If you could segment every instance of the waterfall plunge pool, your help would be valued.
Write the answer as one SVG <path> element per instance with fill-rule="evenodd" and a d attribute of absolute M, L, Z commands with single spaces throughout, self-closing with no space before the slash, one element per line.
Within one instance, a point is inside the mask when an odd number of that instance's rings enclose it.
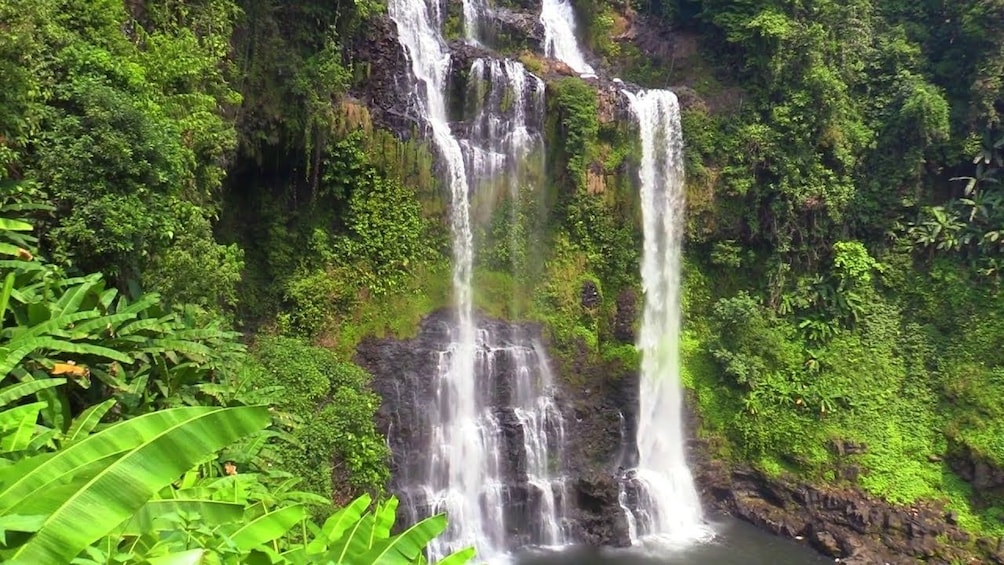
<path fill-rule="evenodd" d="M 691 544 L 684 547 L 660 547 L 653 543 L 629 548 L 585 548 L 572 546 L 559 551 L 537 550 L 526 550 L 516 555 L 512 562 L 516 565 L 730 565 L 820 565 L 834 561 L 817 553 L 809 547 L 798 542 L 767 533 L 745 522 L 726 516 L 711 523 L 716 535 L 714 539 L 708 542 Z"/>

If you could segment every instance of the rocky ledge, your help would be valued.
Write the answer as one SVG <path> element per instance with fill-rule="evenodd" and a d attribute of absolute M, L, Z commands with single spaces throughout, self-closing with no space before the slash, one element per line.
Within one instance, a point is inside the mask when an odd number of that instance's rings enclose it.
<path fill-rule="evenodd" d="M 958 526 L 956 515 L 934 504 L 899 506 L 880 500 L 858 489 L 812 485 L 796 478 L 768 476 L 750 467 L 709 459 L 710 447 L 700 440 L 691 440 L 690 451 L 694 474 L 708 511 L 737 517 L 774 534 L 799 540 L 844 564 L 911 564 L 921 562 L 937 564 L 978 563 L 1004 565 L 1004 539 L 973 538 Z"/>

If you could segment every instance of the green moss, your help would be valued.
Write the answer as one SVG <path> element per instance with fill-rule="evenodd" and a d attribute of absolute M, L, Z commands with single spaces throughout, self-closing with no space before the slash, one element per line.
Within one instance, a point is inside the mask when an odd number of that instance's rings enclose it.
<path fill-rule="evenodd" d="M 553 162 L 565 164 L 565 171 L 556 181 L 561 183 L 561 177 L 567 177 L 571 186 L 584 189 L 586 185 L 586 172 L 596 153 L 596 140 L 599 132 L 598 109 L 598 99 L 596 91 L 581 79 L 577 77 L 566 77 L 549 83 L 547 100 L 549 108 L 548 116 L 549 132 L 548 139 L 553 142 L 548 145 L 554 157 Z"/>
<path fill-rule="evenodd" d="M 638 349 L 633 344 L 609 343 L 603 345 L 601 353 L 603 361 L 619 364 L 628 371 L 635 372 L 640 369 L 641 355 Z"/>
<path fill-rule="evenodd" d="M 846 482 L 841 469 L 857 468 L 856 486 L 895 504 L 940 501 L 959 514 L 960 524 L 975 535 L 999 535 L 1004 501 L 986 493 L 976 493 L 949 469 L 950 444 L 999 462 L 1002 414 L 999 402 L 1003 370 L 998 369 L 1000 340 L 991 328 L 1001 327 L 994 305 L 1001 297 L 961 290 L 971 284 L 963 269 L 941 265 L 929 277 L 915 271 L 897 285 L 898 293 L 870 295 L 855 324 L 821 343 L 805 343 L 785 318 L 772 313 L 759 301 L 738 297 L 722 300 L 715 297 L 752 285 L 741 267 L 711 267 L 691 258 L 686 263 L 684 299 L 686 327 L 681 344 L 683 383 L 695 393 L 702 421 L 701 435 L 714 440 L 718 455 L 750 462 L 767 474 L 791 473 L 803 479 L 832 484 Z M 839 455 L 833 446 L 841 442 L 862 446 L 863 453 Z M 716 274 L 719 268 L 732 272 L 732 279 Z"/>
<path fill-rule="evenodd" d="M 410 338 L 416 336 L 421 318 L 436 310 L 448 306 L 451 298 L 451 279 L 448 266 L 445 262 L 422 267 L 399 288 L 385 296 L 365 296 L 357 302 L 348 314 L 342 314 L 338 319 L 336 327 L 328 334 L 322 335 L 318 340 L 322 342 L 333 341 L 332 346 L 344 356 L 351 357 L 360 341 L 367 336 L 382 337 Z"/>

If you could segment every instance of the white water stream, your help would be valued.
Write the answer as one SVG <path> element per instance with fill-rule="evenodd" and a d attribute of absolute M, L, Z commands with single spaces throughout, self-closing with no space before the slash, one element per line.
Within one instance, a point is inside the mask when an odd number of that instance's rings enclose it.
<path fill-rule="evenodd" d="M 457 318 L 451 345 L 441 358 L 436 387 L 438 416 L 433 423 L 433 447 L 439 450 L 433 457 L 429 475 L 436 481 L 427 485 L 427 502 L 438 511 L 446 511 L 451 518 L 450 539 L 436 542 L 431 548 L 432 557 L 438 558 L 447 553 L 453 543 L 472 545 L 482 540 L 485 518 L 478 495 L 489 485 L 489 451 L 493 446 L 485 444 L 484 423 L 480 421 L 474 374 L 476 329 L 473 321 L 471 279 L 473 259 L 473 237 L 470 223 L 469 186 L 462 150 L 449 125 L 446 106 L 445 89 L 450 67 L 450 54 L 440 34 L 441 16 L 438 3 L 434 1 L 431 7 L 421 0 L 391 0 L 388 12 L 397 25 L 398 37 L 410 60 L 414 83 L 414 102 L 429 128 L 433 140 L 445 165 L 447 182 L 451 196 L 450 209 L 453 257 L 452 278 Z"/>
<path fill-rule="evenodd" d="M 680 281 L 684 211 L 684 192 L 683 141 L 677 97 L 672 92 L 661 90 L 646 90 L 635 94 L 623 90 L 639 123 L 642 152 L 639 175 L 643 217 L 644 246 L 641 270 L 645 302 L 638 344 L 642 357 L 637 432 L 638 466 L 627 474 L 637 482 L 637 508 L 631 509 L 623 484 L 619 499 L 626 515 L 633 543 L 645 538 L 681 544 L 714 535 L 703 521 L 700 501 L 685 458 L 679 351 L 680 329 Z M 540 19 L 545 27 L 545 54 L 560 59 L 582 75 L 592 75 L 595 71 L 585 60 L 576 38 L 574 13 L 568 0 L 543 0 Z"/>
<path fill-rule="evenodd" d="M 540 20 L 543 25 L 545 33 L 545 39 L 544 43 L 545 55 L 562 61 L 571 67 L 573 71 L 585 76 L 595 76 L 595 71 L 586 61 L 576 36 L 576 25 L 574 11 L 570 0 L 543 0 Z"/>
<path fill-rule="evenodd" d="M 637 440 L 639 461 L 636 475 L 640 488 L 637 515 L 639 536 L 658 536 L 668 541 L 684 543 L 710 536 L 710 531 L 703 522 L 700 501 L 685 457 L 679 349 L 680 333 L 680 282 L 684 212 L 684 191 L 683 142 L 678 101 L 674 93 L 663 90 L 647 90 L 635 94 L 625 91 L 639 125 L 642 150 L 639 174 L 643 222 L 644 244 L 641 271 L 645 297 L 642 323 L 637 346 L 642 353 Z"/>
<path fill-rule="evenodd" d="M 480 560 L 494 561 L 523 544 L 554 546 L 564 544 L 565 484 L 560 471 L 564 426 L 553 397 L 553 381 L 542 346 L 516 328 L 479 329 L 472 311 L 472 278 L 474 248 L 470 197 L 505 178 L 510 198 L 518 198 L 520 161 L 531 151 L 542 151 L 539 135 L 530 134 L 529 117 L 543 123 L 543 81 L 526 72 L 522 64 L 511 60 L 475 59 L 468 78 L 476 87 L 471 94 L 475 113 L 467 139 L 459 139 L 450 126 L 446 98 L 451 58 L 440 32 L 442 15 L 438 0 L 390 0 L 388 12 L 397 25 L 399 41 L 411 61 L 414 103 L 443 161 L 449 190 L 456 322 L 449 330 L 449 345 L 439 354 L 432 403 L 428 414 L 429 444 L 428 468 L 406 477 L 401 491 L 413 514 L 447 512 L 450 528 L 429 546 L 430 562 L 463 547 L 475 546 Z M 464 0 L 465 28 L 469 41 L 477 42 L 478 23 L 486 8 L 482 1 Z"/>

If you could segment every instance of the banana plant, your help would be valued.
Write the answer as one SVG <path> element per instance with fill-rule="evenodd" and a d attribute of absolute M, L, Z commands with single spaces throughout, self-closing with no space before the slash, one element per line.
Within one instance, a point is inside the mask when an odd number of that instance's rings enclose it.
<path fill-rule="evenodd" d="M 6 548 L 0 554 L 4 562 L 16 564 L 67 563 L 93 543 L 117 529 L 143 522 L 141 511 L 154 495 L 200 460 L 238 439 L 262 428 L 269 423 L 268 411 L 263 407 L 214 408 L 209 407 L 190 407 L 155 412 L 116 424 L 53 454 L 40 454 L 0 470 L 0 518 L 30 517 L 37 528 L 24 539 L 8 538 Z"/>

